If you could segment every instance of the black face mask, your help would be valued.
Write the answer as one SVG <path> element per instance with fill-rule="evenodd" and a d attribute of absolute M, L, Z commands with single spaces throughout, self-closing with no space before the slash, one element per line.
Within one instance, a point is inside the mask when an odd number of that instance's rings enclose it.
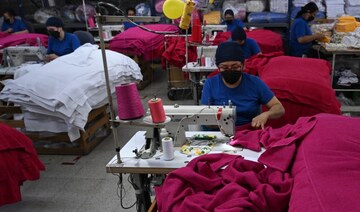
<path fill-rule="evenodd" d="M 4 20 L 3 21 L 8 24 L 10 24 L 10 19 L 4 18 Z"/>
<path fill-rule="evenodd" d="M 229 84 L 234 84 L 239 80 L 242 75 L 242 71 L 234 70 L 226 70 L 221 72 L 220 72 L 222 76 L 226 83 L 227 82 Z"/>
<path fill-rule="evenodd" d="M 231 24 L 233 21 L 234 20 L 225 20 L 226 24 Z"/>
<path fill-rule="evenodd" d="M 60 37 L 60 32 L 58 31 L 54 31 L 50 30 L 49 32 L 48 30 L 48 34 L 53 37 L 57 39 L 61 38 Z"/>
<path fill-rule="evenodd" d="M 314 20 L 316 18 L 314 16 L 310 16 L 307 21 L 310 22 Z"/>

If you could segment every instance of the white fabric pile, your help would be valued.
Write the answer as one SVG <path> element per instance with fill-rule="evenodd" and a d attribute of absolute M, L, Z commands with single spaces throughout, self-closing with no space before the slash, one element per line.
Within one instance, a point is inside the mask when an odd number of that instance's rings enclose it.
<path fill-rule="evenodd" d="M 325 10 L 325 6 L 323 4 L 323 0 L 293 0 L 293 6 L 298 7 L 302 7 L 308 3 L 311 2 L 315 2 L 319 9 L 319 11 L 324 12 Z"/>
<path fill-rule="evenodd" d="M 341 86 L 350 86 L 359 82 L 357 75 L 349 69 L 345 69 L 347 70 L 337 71 L 335 72 L 335 76 L 338 76 L 339 78 L 337 84 Z"/>
<path fill-rule="evenodd" d="M 101 50 L 95 45 L 85 44 L 72 53 L 58 58 L 53 61 L 27 73 L 16 79 L 4 81 L 5 86 L 0 95 L 0 99 L 8 102 L 12 102 L 21 106 L 24 113 L 24 119 L 26 130 L 31 131 L 68 132 L 70 139 L 75 140 L 81 136 L 79 130 L 84 130 L 90 110 L 107 104 L 107 97 L 103 64 Z M 107 60 L 112 93 L 114 93 L 116 85 L 139 81 L 142 77 L 139 66 L 131 58 L 116 52 L 106 50 Z"/>
<path fill-rule="evenodd" d="M 327 10 L 327 17 L 330 18 L 335 18 L 344 14 L 345 14 L 344 7 L 345 3 L 344 0 L 325 0 L 325 2 Z"/>
<path fill-rule="evenodd" d="M 270 0 L 269 2 L 270 8 L 270 12 L 281 13 L 287 13 L 288 11 L 288 0 Z"/>
<path fill-rule="evenodd" d="M 246 11 L 249 12 L 261 12 L 265 10 L 266 8 L 267 3 L 266 0 L 247 0 L 246 3 Z"/>
<path fill-rule="evenodd" d="M 349 15 L 357 17 L 360 17 L 360 0 L 345 0 L 345 12 L 348 16 Z"/>

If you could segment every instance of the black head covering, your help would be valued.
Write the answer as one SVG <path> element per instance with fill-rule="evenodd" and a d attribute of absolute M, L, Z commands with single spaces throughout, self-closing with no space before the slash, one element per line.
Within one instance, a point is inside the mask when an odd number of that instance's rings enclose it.
<path fill-rule="evenodd" d="M 234 41 L 238 41 L 238 40 L 242 41 L 246 40 L 247 36 L 244 29 L 240 27 L 236 27 L 231 33 L 232 33 L 232 40 Z"/>
<path fill-rule="evenodd" d="M 229 9 L 228 9 L 224 12 L 224 16 L 229 15 L 233 16 L 234 18 L 234 14 L 233 10 Z"/>
<path fill-rule="evenodd" d="M 235 42 L 222 42 L 218 47 L 216 51 L 215 57 L 216 61 L 216 65 L 218 65 L 223 62 L 232 61 L 237 61 L 244 62 L 245 59 L 243 53 L 242 49 L 239 43 Z"/>
<path fill-rule="evenodd" d="M 50 26 L 57 27 L 63 27 L 63 23 L 61 19 L 57 17 L 51 17 L 49 18 L 48 18 L 45 25 L 46 25 L 46 27 Z"/>

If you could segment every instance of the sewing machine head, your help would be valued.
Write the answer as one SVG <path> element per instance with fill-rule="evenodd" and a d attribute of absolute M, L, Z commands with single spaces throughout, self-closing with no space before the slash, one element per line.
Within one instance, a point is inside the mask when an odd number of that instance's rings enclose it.
<path fill-rule="evenodd" d="M 203 31 L 206 36 L 206 34 L 210 35 L 214 35 L 215 32 L 226 32 L 227 30 L 227 25 L 206 25 L 204 26 L 203 27 Z"/>
<path fill-rule="evenodd" d="M 7 67 L 14 67 L 22 65 L 23 63 L 30 62 L 37 62 L 41 61 L 41 62 L 45 60 L 46 50 L 47 49 L 42 46 L 15 46 L 11 47 L 8 47 L 3 50 L 3 60 L 2 64 Z"/>
<path fill-rule="evenodd" d="M 236 106 L 216 106 L 180 105 L 182 106 L 176 105 L 171 106 L 169 105 L 165 105 L 164 108 L 166 116 L 170 117 L 171 121 L 165 125 L 168 132 L 170 136 L 174 138 L 175 146 L 181 146 L 186 143 L 185 131 L 189 130 L 188 129 L 188 125 L 214 125 L 219 126 L 222 133 L 229 137 L 233 136 L 235 132 L 236 114 Z"/>

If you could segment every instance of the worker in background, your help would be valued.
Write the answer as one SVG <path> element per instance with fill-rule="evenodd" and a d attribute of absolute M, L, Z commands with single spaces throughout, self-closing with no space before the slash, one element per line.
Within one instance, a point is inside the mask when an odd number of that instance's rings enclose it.
<path fill-rule="evenodd" d="M 22 20 L 15 18 L 16 14 L 15 14 L 14 10 L 10 9 L 6 9 L 3 13 L 3 22 L 1 30 L 3 32 L 9 33 L 16 34 L 28 33 L 29 32 L 26 25 Z"/>
<path fill-rule="evenodd" d="M 46 28 L 48 32 L 49 36 L 48 44 L 47 55 L 46 59 L 48 62 L 53 60 L 60 56 L 62 56 L 71 53 L 80 46 L 80 42 L 77 36 L 73 34 L 65 32 L 63 28 L 63 23 L 61 19 L 57 17 L 50 17 L 46 22 Z"/>
<path fill-rule="evenodd" d="M 245 30 L 241 27 L 236 27 L 232 32 L 232 33 L 231 37 L 232 41 L 236 42 L 240 44 L 243 52 L 244 58 L 247 59 L 254 55 L 261 54 L 261 50 L 259 46 L 255 40 L 247 37 Z"/>
<path fill-rule="evenodd" d="M 202 93 L 201 103 L 205 105 L 227 105 L 230 100 L 236 107 L 237 116 L 236 125 L 239 126 L 245 125 L 251 123 L 251 127 L 261 128 L 263 129 L 268 119 L 275 119 L 280 117 L 285 113 L 285 109 L 273 93 L 263 81 L 257 77 L 243 72 L 245 64 L 244 63 L 244 56 L 240 44 L 233 42 L 223 42 L 217 48 L 215 56 L 216 63 L 221 73 L 206 80 Z M 267 105 L 268 111 L 260 113 L 260 105 Z"/>
<path fill-rule="evenodd" d="M 127 8 L 126 12 L 127 16 L 131 17 L 132 16 L 136 16 L 136 12 L 135 8 L 134 8 L 130 7 L 132 8 Z M 132 27 L 135 27 L 136 25 L 130 22 L 126 22 L 122 23 L 124 24 L 124 29 L 126 30 Z M 137 24 L 140 24 L 136 22 L 134 22 Z"/>
<path fill-rule="evenodd" d="M 222 23 L 223 25 L 227 25 L 227 31 L 232 31 L 237 27 L 239 27 L 244 28 L 245 27 L 243 22 L 241 20 L 235 19 L 233 10 L 229 9 L 227 9 L 224 13 L 224 21 Z"/>
<path fill-rule="evenodd" d="M 312 49 L 313 42 L 317 40 L 321 40 L 325 36 L 320 33 L 313 34 L 309 26 L 309 22 L 314 21 L 316 14 L 319 10 L 317 6 L 314 2 L 310 2 L 301 8 L 301 9 L 297 14 L 293 23 L 291 27 L 290 36 L 290 52 L 292 56 L 301 57 L 317 57 L 316 51 Z"/>

